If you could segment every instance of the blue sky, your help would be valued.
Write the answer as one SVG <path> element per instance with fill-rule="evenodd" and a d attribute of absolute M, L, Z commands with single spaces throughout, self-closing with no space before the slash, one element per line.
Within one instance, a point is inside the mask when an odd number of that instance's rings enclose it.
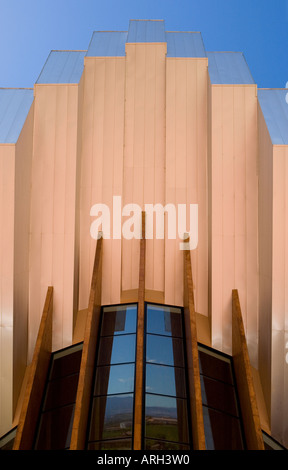
<path fill-rule="evenodd" d="M 255 81 L 260 88 L 285 88 L 288 78 L 288 0 L 132 0 L 0 0 L 0 87 L 33 87 L 49 54 L 52 49 L 65 50 L 86 50 L 94 30 L 128 30 L 129 19 L 164 19 L 166 31 L 201 31 L 206 51 L 239 51 L 243 52 Z"/>

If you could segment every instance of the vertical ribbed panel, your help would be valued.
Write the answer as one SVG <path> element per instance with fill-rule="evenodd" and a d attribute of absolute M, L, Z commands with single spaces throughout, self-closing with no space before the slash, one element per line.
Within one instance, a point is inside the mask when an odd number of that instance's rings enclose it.
<path fill-rule="evenodd" d="M 258 268 L 257 245 L 258 198 L 257 153 L 257 100 L 255 86 L 212 86 L 211 95 L 211 143 L 210 163 L 211 185 L 209 189 L 211 202 L 211 255 L 210 266 L 211 272 L 212 338 L 213 346 L 227 353 L 231 353 L 231 316 L 230 299 L 232 290 L 236 285 L 241 297 L 244 324 L 247 332 L 247 339 L 253 365 L 257 364 L 258 298 Z"/>
<path fill-rule="evenodd" d="M 72 339 L 74 300 L 74 268 L 76 217 L 77 127 L 78 113 L 78 86 L 59 85 L 45 86 L 36 86 L 34 141 L 32 168 L 31 229 L 30 262 L 31 266 L 30 275 L 30 353 L 32 353 L 37 330 L 40 320 L 39 315 L 46 293 L 47 285 L 54 285 L 54 320 L 53 348 L 59 349 L 71 344 Z"/>
<path fill-rule="evenodd" d="M 190 204 L 197 204 L 199 217 L 198 228 L 198 246 L 192 253 L 193 270 L 194 274 L 196 311 L 208 315 L 208 271 L 207 180 L 207 59 L 191 60 L 168 58 L 167 63 L 166 88 L 166 143 L 165 202 L 175 204 L 187 204 L 187 223 L 186 232 L 190 232 L 189 221 L 189 212 Z M 183 293 L 183 257 L 180 248 L 180 239 L 177 235 L 177 241 L 165 239 L 165 301 L 172 305 L 182 305 Z M 192 232 L 195 227 L 190 227 Z"/>
<path fill-rule="evenodd" d="M 123 205 L 132 203 L 137 204 L 143 209 L 144 204 L 165 204 L 165 191 L 164 187 L 165 181 L 164 171 L 165 165 L 165 61 L 166 45 L 138 44 L 127 44 L 125 95 L 125 136 L 123 182 Z M 146 240 L 146 288 L 164 292 L 164 240 L 159 239 Z M 138 289 L 139 249 L 139 240 L 130 240 L 122 239 L 122 290 Z M 150 221 L 146 217 L 147 225 Z"/>
<path fill-rule="evenodd" d="M 124 101 L 125 58 L 87 58 L 85 69 L 85 83 L 83 97 L 82 143 L 81 162 L 80 220 L 80 237 L 81 241 L 80 254 L 80 309 L 86 308 L 93 265 L 93 259 L 95 248 L 95 242 L 90 235 L 90 226 L 97 218 L 90 216 L 90 210 L 94 204 L 106 204 L 110 211 L 111 219 L 111 230 L 109 234 L 110 240 L 106 239 L 106 233 L 103 234 L 105 246 L 103 257 L 103 267 L 102 300 L 103 304 L 119 303 L 121 286 L 121 239 L 113 240 L 112 226 L 113 196 L 122 196 L 123 170 Z"/>

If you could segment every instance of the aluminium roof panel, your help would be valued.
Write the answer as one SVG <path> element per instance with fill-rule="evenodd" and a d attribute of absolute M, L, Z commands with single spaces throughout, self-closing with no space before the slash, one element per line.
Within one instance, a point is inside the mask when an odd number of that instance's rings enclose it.
<path fill-rule="evenodd" d="M 0 89 L 0 143 L 11 144 L 15 144 L 17 141 L 22 129 L 32 104 L 34 97 L 33 89 Z"/>
<path fill-rule="evenodd" d="M 121 57 L 125 56 L 125 45 L 127 38 L 128 33 L 124 31 L 95 31 L 92 36 L 86 55 L 86 57 Z"/>
<path fill-rule="evenodd" d="M 258 89 L 258 99 L 271 139 L 273 145 L 288 145 L 288 89 Z"/>
<path fill-rule="evenodd" d="M 236 84 L 255 84 L 254 80 L 251 74 L 250 70 L 244 57 L 243 53 L 239 52 L 207 52 L 208 60 L 208 68 L 210 79 L 212 84 L 221 84 L 225 85 Z"/>
<path fill-rule="evenodd" d="M 127 40 L 127 43 L 166 43 L 165 26 L 164 20 L 130 20 L 129 24 L 129 28 Z"/>
<path fill-rule="evenodd" d="M 50 53 L 36 83 L 39 84 L 75 84 L 79 83 L 83 71 L 84 65 L 84 58 L 87 51 L 57 51 L 53 50 Z"/>
<path fill-rule="evenodd" d="M 198 58 L 206 57 L 206 53 L 201 33 L 195 32 L 166 32 L 167 50 L 167 57 Z"/>

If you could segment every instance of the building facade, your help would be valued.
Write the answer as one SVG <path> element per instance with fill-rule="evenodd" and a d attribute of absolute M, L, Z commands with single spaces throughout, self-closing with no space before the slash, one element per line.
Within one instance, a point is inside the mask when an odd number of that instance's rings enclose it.
<path fill-rule="evenodd" d="M 287 90 L 258 89 L 241 52 L 207 52 L 199 32 L 167 32 L 163 20 L 132 20 L 127 31 L 94 32 L 86 51 L 51 51 L 33 89 L 0 89 L 0 341 L 0 435 L 18 427 L 18 445 L 26 431 L 31 397 L 40 351 L 39 340 L 48 341 L 49 358 L 77 354 L 73 385 L 65 387 L 75 392 L 66 419 L 72 446 L 84 446 L 92 448 L 160 448 L 172 449 L 249 447 L 240 395 L 245 387 L 258 412 L 254 438 L 261 449 L 259 430 L 288 446 L 287 363 L 287 285 L 286 163 L 288 143 L 288 117 Z M 233 363 L 238 357 L 232 342 L 241 325 L 245 382 L 238 381 Z M 48 428 L 53 418 L 45 414 L 45 401 L 37 416 L 38 434 L 33 433 L 33 445 L 47 445 L 45 429 L 41 435 L 39 416 L 45 415 Z M 218 382 L 221 404 L 209 402 L 211 381 Z M 228 425 L 233 431 L 233 443 L 215 439 Z M 52 318 L 47 340 L 40 326 L 52 309 Z M 197 385 L 201 385 L 201 412 L 197 410 Z M 223 382 L 236 392 L 228 400 Z M 47 377 L 54 372 L 48 364 L 44 381 L 48 393 Z M 221 377 L 210 376 L 211 370 L 226 371 Z M 233 310 L 240 323 L 233 329 Z M 115 409 L 124 412 L 117 422 Z M 231 408 L 221 410 L 224 400 Z"/>

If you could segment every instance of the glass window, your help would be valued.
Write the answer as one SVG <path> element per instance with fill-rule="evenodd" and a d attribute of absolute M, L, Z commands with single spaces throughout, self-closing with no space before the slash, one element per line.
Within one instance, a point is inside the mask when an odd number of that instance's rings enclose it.
<path fill-rule="evenodd" d="M 228 384 L 209 378 L 210 377 L 201 376 L 202 400 L 203 405 L 206 405 L 224 412 L 237 416 L 238 412 L 234 387 L 232 385 Z"/>
<path fill-rule="evenodd" d="M 39 426 L 36 433 L 35 442 L 35 449 L 44 450 L 53 450 L 68 449 L 70 444 L 73 417 L 76 398 L 83 343 L 58 351 L 52 354 L 50 367 L 46 389 L 44 395 L 43 405 L 40 414 Z"/>
<path fill-rule="evenodd" d="M 87 449 L 94 450 L 111 450 L 115 449 L 126 450 L 132 449 L 135 375 L 136 345 L 137 317 L 137 305 L 123 305 L 103 308 L 100 329 L 100 334 L 97 353 L 92 405 L 87 445 Z"/>
<path fill-rule="evenodd" d="M 160 439 L 175 442 L 189 443 L 187 411 L 186 400 L 178 399 L 172 397 L 168 397 L 146 394 L 146 409 L 145 434 L 146 438 Z"/>
<path fill-rule="evenodd" d="M 120 393 L 129 393 L 134 391 L 134 371 L 135 367 L 134 362 L 133 364 L 115 365 L 108 366 L 98 367 L 96 373 L 94 395 L 108 395 Z"/>
<path fill-rule="evenodd" d="M 42 414 L 40 424 L 39 431 L 36 442 L 35 448 L 39 450 L 63 450 L 69 448 L 71 436 L 74 411 L 74 405 L 62 407 L 53 409 Z"/>
<path fill-rule="evenodd" d="M 93 398 L 92 416 L 89 439 L 89 441 L 98 441 L 106 439 L 112 439 L 128 437 L 132 437 L 133 411 L 133 406 L 134 402 L 132 393 L 128 395 L 121 395 L 98 397 Z"/>
<path fill-rule="evenodd" d="M 240 420 L 236 417 L 204 406 L 203 409 L 204 426 L 205 432 L 206 446 L 207 450 L 240 450 L 244 448 L 243 445 L 242 434 L 240 424 Z"/>
<path fill-rule="evenodd" d="M 201 387 L 206 445 L 207 450 L 239 450 L 244 449 L 244 442 L 234 380 L 231 358 L 225 355 L 199 345 L 199 356 Z"/>
<path fill-rule="evenodd" d="M 183 343 L 182 339 L 162 336 L 147 334 L 146 343 L 146 361 L 148 362 L 166 365 L 177 366 L 184 367 L 184 362 Z"/>
<path fill-rule="evenodd" d="M 172 308 L 163 306 L 147 305 L 147 332 L 156 334 L 160 335 L 182 337 L 182 320 L 181 309 L 177 308 Z"/>
<path fill-rule="evenodd" d="M 130 439 L 116 439 L 114 440 L 109 440 L 105 441 L 93 442 L 89 443 L 88 448 L 88 450 L 131 450 L 132 446 L 132 440 Z"/>
<path fill-rule="evenodd" d="M 105 336 L 118 335 L 130 333 L 136 333 L 137 325 L 137 306 L 135 305 L 128 306 L 122 305 L 124 306 L 108 307 L 103 308 L 103 317 L 101 329 L 101 336 Z"/>
<path fill-rule="evenodd" d="M 146 450 L 156 451 L 161 450 L 190 450 L 190 447 L 187 445 L 171 442 L 158 440 L 146 439 L 145 442 L 145 446 Z"/>
<path fill-rule="evenodd" d="M 186 396 L 185 370 L 182 368 L 176 368 L 168 366 L 163 366 L 150 364 L 146 364 L 146 392 L 164 395 L 183 397 L 187 397 Z"/>
<path fill-rule="evenodd" d="M 182 309 L 178 308 L 148 304 L 146 308 L 145 375 L 145 436 L 144 444 L 146 449 L 157 450 L 170 450 L 189 449 L 188 405 L 187 400 L 184 346 L 183 342 Z"/>
<path fill-rule="evenodd" d="M 98 357 L 98 365 L 104 365 L 125 363 L 134 362 L 135 359 L 136 334 L 128 335 L 107 337 L 103 337 L 100 339 Z"/>

